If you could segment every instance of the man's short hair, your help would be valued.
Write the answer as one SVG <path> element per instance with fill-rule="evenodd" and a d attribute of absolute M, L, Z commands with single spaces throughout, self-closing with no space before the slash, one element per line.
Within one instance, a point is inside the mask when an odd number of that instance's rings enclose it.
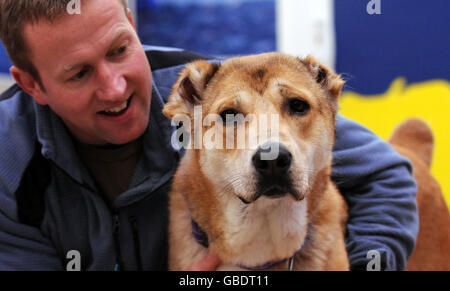
<path fill-rule="evenodd" d="M 63 16 L 67 13 L 67 6 L 73 0 L 0 0 L 0 38 L 4 45 L 13 64 L 22 70 L 29 73 L 40 85 L 44 89 L 39 73 L 31 61 L 29 57 L 30 52 L 24 36 L 24 28 L 27 23 L 35 23 L 41 20 L 45 20 L 51 22 Z M 127 0 L 119 0 L 127 11 L 128 5 Z"/>

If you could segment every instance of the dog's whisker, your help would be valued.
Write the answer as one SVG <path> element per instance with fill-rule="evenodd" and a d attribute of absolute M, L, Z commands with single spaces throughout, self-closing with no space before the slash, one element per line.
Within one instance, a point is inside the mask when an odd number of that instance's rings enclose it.
<path fill-rule="evenodd" d="M 239 184 L 236 184 L 236 182 L 239 183 L 241 178 L 241 176 L 239 175 L 234 175 L 236 176 L 227 177 L 229 178 L 225 180 L 221 189 L 221 191 L 229 191 L 236 187 L 237 186 L 239 186 Z"/>
<path fill-rule="evenodd" d="M 239 189 L 246 189 L 249 187 L 243 187 L 246 186 L 243 181 L 253 181 L 252 177 L 244 174 L 239 173 L 235 173 L 235 174 L 229 176 L 223 181 L 223 185 L 221 188 L 222 193 L 233 192 L 237 192 L 234 190 Z M 252 196 L 252 191 L 244 191 L 246 192 L 239 191 L 239 193 L 235 193 L 239 195 L 239 196 L 250 197 Z M 252 186 L 251 182 L 250 185 L 246 185 L 248 186 Z M 253 185 L 252 188 L 254 188 Z"/>

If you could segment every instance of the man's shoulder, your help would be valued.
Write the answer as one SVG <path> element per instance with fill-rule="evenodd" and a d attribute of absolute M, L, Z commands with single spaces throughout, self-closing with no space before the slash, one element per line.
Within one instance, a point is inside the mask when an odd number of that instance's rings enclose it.
<path fill-rule="evenodd" d="M 31 96 L 27 95 L 16 83 L 4 92 L 0 94 L 0 138 L 4 138 L 4 135 L 14 134 L 19 135 L 26 131 L 28 137 L 34 137 L 28 134 L 35 129 L 35 106 Z M 0 140 L 1 144 L 4 142 Z"/>
<path fill-rule="evenodd" d="M 12 97 L 18 93 L 22 91 L 22 89 L 15 83 L 9 87 L 6 91 L 2 92 L 0 92 L 0 102 L 4 100 L 8 99 Z"/>
<path fill-rule="evenodd" d="M 32 97 L 27 94 L 17 85 L 13 85 L 12 87 L 0 95 L 0 211 L 5 215 L 11 219 L 28 225 L 38 227 L 42 219 L 44 211 L 43 200 L 43 194 L 49 182 L 50 168 L 50 164 L 41 154 L 41 145 L 37 142 L 36 125 L 36 107 Z"/>
<path fill-rule="evenodd" d="M 16 84 L 0 96 L 0 184 L 7 188 L 2 190 L 14 190 L 28 161 L 31 157 L 35 149 L 36 133 L 36 129 L 35 116 L 33 102 L 30 96 L 26 95 Z"/>

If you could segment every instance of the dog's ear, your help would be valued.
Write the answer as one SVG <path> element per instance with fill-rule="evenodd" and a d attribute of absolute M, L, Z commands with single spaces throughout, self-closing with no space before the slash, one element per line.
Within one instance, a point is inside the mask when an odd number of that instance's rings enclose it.
<path fill-rule="evenodd" d="M 307 67 L 313 75 L 313 76 L 318 84 L 325 88 L 330 92 L 331 96 L 337 99 L 339 97 L 342 88 L 345 82 L 339 74 L 337 74 L 331 69 L 323 65 L 312 56 L 310 55 L 305 59 L 301 60 Z"/>
<path fill-rule="evenodd" d="M 165 106 L 163 110 L 164 115 L 170 119 L 172 119 L 177 114 L 182 114 L 192 116 L 195 105 L 201 104 L 204 92 L 209 82 L 217 71 L 220 65 L 207 63 L 206 61 L 200 60 L 188 64 L 184 70 L 182 71 L 178 80 L 173 87 L 171 95 L 168 102 Z"/>

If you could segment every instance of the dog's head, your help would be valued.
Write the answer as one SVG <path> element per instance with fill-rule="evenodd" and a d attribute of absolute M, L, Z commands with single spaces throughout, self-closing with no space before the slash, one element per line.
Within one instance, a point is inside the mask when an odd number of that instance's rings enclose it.
<path fill-rule="evenodd" d="M 329 175 L 339 94 L 344 83 L 340 77 L 311 57 L 304 59 L 277 53 L 270 53 L 254 56 L 232 58 L 219 65 L 200 61 L 189 64 L 182 72 L 164 109 L 164 114 L 170 119 L 182 121 L 184 129 L 183 144 L 196 153 L 198 176 L 213 187 L 215 193 L 199 194 L 212 196 L 187 199 L 196 205 L 190 205 L 195 211 L 196 218 L 202 227 L 217 234 L 211 239 L 219 246 L 214 251 L 223 257 L 230 257 L 237 263 L 256 263 L 268 259 L 264 256 L 254 260 L 255 253 L 245 249 L 257 240 L 259 245 L 268 245 L 274 236 L 295 238 L 289 247 L 278 248 L 268 247 L 265 253 L 273 252 L 273 259 L 285 257 L 300 247 L 305 237 L 307 220 L 307 209 L 314 199 L 310 196 L 322 173 Z M 212 203 L 215 208 L 215 220 L 208 216 Z M 253 253 L 243 258 L 236 253 Z M 207 208 L 203 212 L 196 208 Z M 260 236 L 265 230 L 267 235 Z"/>

